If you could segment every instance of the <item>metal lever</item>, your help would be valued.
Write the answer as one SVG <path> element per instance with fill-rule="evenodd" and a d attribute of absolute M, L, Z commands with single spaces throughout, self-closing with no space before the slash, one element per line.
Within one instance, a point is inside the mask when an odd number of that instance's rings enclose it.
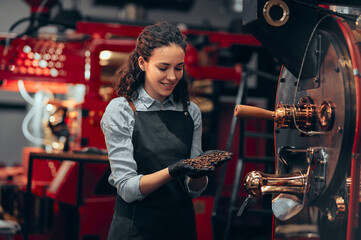
<path fill-rule="evenodd" d="M 307 176 L 300 172 L 289 174 L 281 175 L 277 175 L 262 173 L 258 171 L 252 171 L 247 174 L 245 180 L 244 185 L 246 190 L 249 194 L 253 196 L 257 196 L 265 194 L 281 193 L 300 194 L 304 194 L 306 190 Z"/>
<path fill-rule="evenodd" d="M 234 111 L 234 115 L 239 118 L 246 118 L 257 119 L 272 120 L 277 123 L 279 128 L 293 128 L 296 121 L 297 126 L 301 129 L 310 129 L 315 126 L 316 114 L 315 106 L 308 104 L 298 104 L 294 105 L 284 104 L 278 104 L 276 111 L 271 111 L 256 107 L 244 105 L 237 105 Z M 327 123 L 324 124 L 330 125 L 328 122 L 330 121 L 327 117 Z M 331 107 L 327 108 L 328 111 Z"/>
<path fill-rule="evenodd" d="M 234 113 L 236 117 L 241 118 L 252 118 L 270 120 L 274 120 L 275 115 L 273 111 L 271 111 L 256 107 L 246 105 L 242 105 L 240 104 L 235 107 Z"/>
<path fill-rule="evenodd" d="M 237 214 L 238 217 L 243 217 L 243 216 L 250 206 L 251 202 L 251 201 L 253 197 L 252 195 L 248 195 L 248 196 L 243 203 L 240 208 Z"/>

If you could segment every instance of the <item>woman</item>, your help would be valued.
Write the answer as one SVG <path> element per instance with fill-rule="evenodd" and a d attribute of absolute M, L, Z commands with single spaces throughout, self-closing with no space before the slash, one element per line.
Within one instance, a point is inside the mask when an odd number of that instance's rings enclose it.
<path fill-rule="evenodd" d="M 136 42 L 136 48 L 130 55 L 127 63 L 118 70 L 115 81 L 115 89 L 119 97 L 112 100 L 107 107 L 102 119 L 101 124 L 107 146 L 111 170 L 109 181 L 118 191 L 114 214 L 108 237 L 109 240 L 139 239 L 166 240 L 174 239 L 191 240 L 197 238 L 194 209 L 191 199 L 200 195 L 207 185 L 208 180 L 206 175 L 215 168 L 198 170 L 191 166 L 183 163 L 183 159 L 194 158 L 201 154 L 201 135 L 202 131 L 200 110 L 194 103 L 189 101 L 188 90 L 188 84 L 184 76 L 184 62 L 186 47 L 185 39 L 177 27 L 166 22 L 161 22 L 154 25 L 146 27 L 140 34 Z"/>

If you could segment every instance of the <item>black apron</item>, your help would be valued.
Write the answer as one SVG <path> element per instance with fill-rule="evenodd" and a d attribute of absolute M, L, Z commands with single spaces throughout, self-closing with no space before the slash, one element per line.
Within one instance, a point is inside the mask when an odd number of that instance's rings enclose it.
<path fill-rule="evenodd" d="M 188 195 L 184 185 L 184 179 L 174 178 L 163 186 L 149 195 L 141 201 L 136 201 L 131 203 L 127 203 L 119 196 L 117 196 L 115 207 L 115 211 L 107 240 L 197 240 L 197 235 L 194 208 L 192 200 Z M 194 124 L 192 119 L 187 111 L 134 111 L 135 123 L 133 135 L 134 157 L 137 163 L 139 174 L 150 174 L 165 168 L 171 164 L 182 159 L 189 158 L 192 144 Z"/>

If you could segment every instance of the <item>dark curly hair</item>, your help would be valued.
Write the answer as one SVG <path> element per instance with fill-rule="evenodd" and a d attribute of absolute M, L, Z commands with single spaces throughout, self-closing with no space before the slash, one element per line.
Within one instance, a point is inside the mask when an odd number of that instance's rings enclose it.
<path fill-rule="evenodd" d="M 136 47 L 130 54 L 127 61 L 117 70 L 113 82 L 115 90 L 118 96 L 124 97 L 129 101 L 138 97 L 137 89 L 144 84 L 145 73 L 139 68 L 138 59 L 141 55 L 147 62 L 154 49 L 175 44 L 181 47 L 186 52 L 187 43 L 179 28 L 165 21 L 145 27 L 136 40 Z M 178 83 L 173 92 L 174 101 L 181 102 L 185 106 L 189 105 L 189 91 L 188 93 L 189 82 L 185 73 L 184 73 L 181 79 Z"/>

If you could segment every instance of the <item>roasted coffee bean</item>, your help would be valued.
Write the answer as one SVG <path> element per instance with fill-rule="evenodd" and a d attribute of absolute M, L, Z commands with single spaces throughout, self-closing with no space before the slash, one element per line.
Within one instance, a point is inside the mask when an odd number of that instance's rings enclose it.
<path fill-rule="evenodd" d="M 190 159 L 185 159 L 183 162 L 189 165 L 194 167 L 196 169 L 209 168 L 213 168 L 215 164 L 223 160 L 232 155 L 230 152 L 224 152 L 215 152 L 208 154 L 203 155 L 196 158 Z"/>

